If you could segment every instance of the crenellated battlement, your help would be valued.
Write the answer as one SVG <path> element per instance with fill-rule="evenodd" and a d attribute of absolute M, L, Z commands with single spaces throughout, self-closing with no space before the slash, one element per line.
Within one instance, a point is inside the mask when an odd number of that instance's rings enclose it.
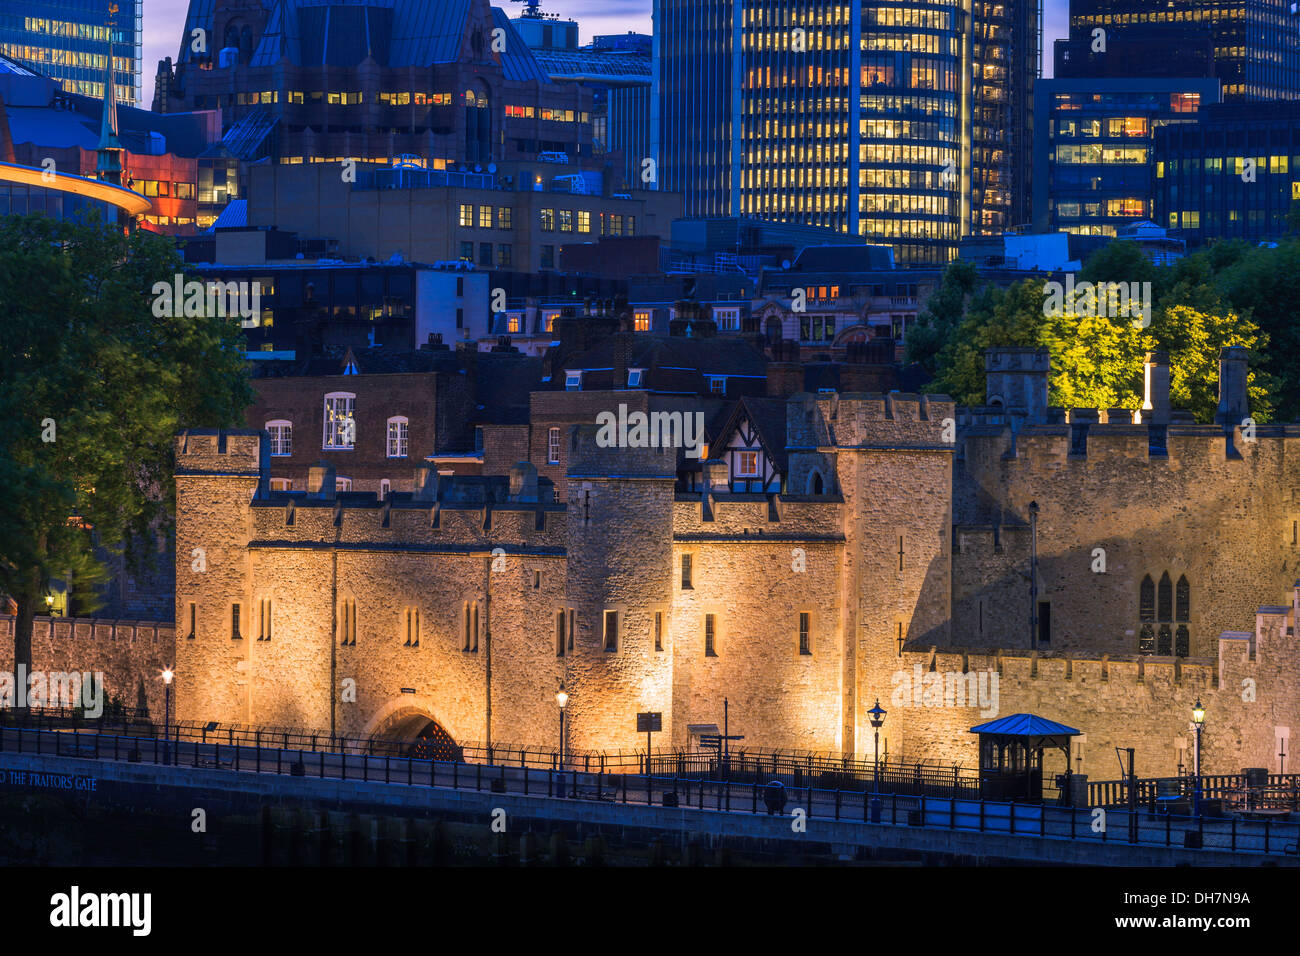
<path fill-rule="evenodd" d="M 258 477 L 269 473 L 269 434 L 263 430 L 239 429 L 192 429 L 180 433 L 175 439 L 177 477 L 214 476 Z"/>
<path fill-rule="evenodd" d="M 952 447 L 945 435 L 955 418 L 955 404 L 945 395 L 922 395 L 892 392 L 888 393 L 802 393 L 793 397 L 787 405 L 787 443 L 792 450 L 832 447 L 844 450 L 863 448 L 874 449 Z"/>

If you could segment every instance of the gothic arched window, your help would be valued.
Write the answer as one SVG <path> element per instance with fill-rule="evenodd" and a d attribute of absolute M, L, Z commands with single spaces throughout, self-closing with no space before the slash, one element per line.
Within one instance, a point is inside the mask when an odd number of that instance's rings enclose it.
<path fill-rule="evenodd" d="M 1161 622 L 1169 622 L 1173 620 L 1173 594 L 1172 583 L 1166 571 L 1161 577 L 1158 588 L 1157 609 L 1157 620 Z"/>

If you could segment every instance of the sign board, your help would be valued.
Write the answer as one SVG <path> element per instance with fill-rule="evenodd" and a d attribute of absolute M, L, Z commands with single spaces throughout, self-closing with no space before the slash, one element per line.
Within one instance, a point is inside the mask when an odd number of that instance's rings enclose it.
<path fill-rule="evenodd" d="M 643 712 L 637 714 L 637 733 L 661 732 L 662 728 L 662 712 Z"/>

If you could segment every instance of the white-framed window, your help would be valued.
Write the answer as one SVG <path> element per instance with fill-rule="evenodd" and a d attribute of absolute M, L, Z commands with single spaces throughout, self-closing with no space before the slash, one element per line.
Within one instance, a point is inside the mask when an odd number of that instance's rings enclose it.
<path fill-rule="evenodd" d="M 324 398 L 324 424 L 323 449 L 352 450 L 355 446 L 356 435 L 355 412 L 355 393 L 335 392 L 326 394 Z"/>
<path fill-rule="evenodd" d="M 387 419 L 387 458 L 408 458 L 408 440 L 409 420 L 404 416 L 394 416 Z"/>
<path fill-rule="evenodd" d="M 642 387 L 642 383 L 644 371 L 643 369 L 629 369 L 628 374 L 627 387 L 630 389 Z"/>
<path fill-rule="evenodd" d="M 292 479 L 288 478 L 271 478 L 269 484 L 271 491 L 280 492 L 287 492 L 292 490 Z"/>
<path fill-rule="evenodd" d="M 709 379 L 709 389 L 712 394 L 725 394 L 726 390 L 726 378 L 721 376 L 711 376 Z"/>
<path fill-rule="evenodd" d="M 274 420 L 266 422 L 264 426 L 270 435 L 270 454 L 274 457 L 286 457 L 292 455 L 292 423 L 286 420 Z"/>
<path fill-rule="evenodd" d="M 737 477 L 759 477 L 758 460 L 758 451 L 740 451 L 737 455 Z"/>
<path fill-rule="evenodd" d="M 581 390 L 582 384 L 582 371 L 566 371 L 566 375 L 565 384 L 566 390 Z"/>
<path fill-rule="evenodd" d="M 336 477 L 336 492 L 347 492 L 352 490 L 352 479 L 348 477 Z"/>
<path fill-rule="evenodd" d="M 560 460 L 560 429 L 557 427 L 553 427 L 548 430 L 548 463 L 553 464 L 558 464 Z"/>
<path fill-rule="evenodd" d="M 721 331 L 740 331 L 740 307 L 727 307 L 725 308 L 714 308 L 713 315 L 716 326 Z"/>
<path fill-rule="evenodd" d="M 555 320 L 561 316 L 561 310 L 557 309 L 548 309 L 542 311 L 542 317 L 543 327 L 546 332 L 554 332 L 553 324 Z"/>
<path fill-rule="evenodd" d="M 383 479 L 380 481 L 379 492 L 379 500 L 383 501 L 387 499 L 391 492 L 391 483 L 389 479 Z"/>

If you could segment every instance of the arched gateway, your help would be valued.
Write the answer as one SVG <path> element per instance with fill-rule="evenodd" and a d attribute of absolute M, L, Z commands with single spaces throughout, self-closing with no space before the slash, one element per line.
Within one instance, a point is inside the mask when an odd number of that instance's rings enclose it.
<path fill-rule="evenodd" d="M 391 750 L 402 756 L 428 760 L 458 761 L 462 759 L 462 749 L 440 723 L 425 710 L 417 707 L 405 707 L 393 711 L 376 723 L 370 735 L 373 750 Z"/>

